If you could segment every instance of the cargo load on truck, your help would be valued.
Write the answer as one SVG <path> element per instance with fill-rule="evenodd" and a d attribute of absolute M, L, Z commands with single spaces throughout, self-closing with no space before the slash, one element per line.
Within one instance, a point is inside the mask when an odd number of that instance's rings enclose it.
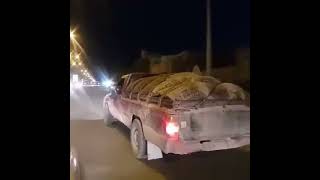
<path fill-rule="evenodd" d="M 199 101 L 214 100 L 218 101 L 221 100 L 231 100 L 228 102 L 237 101 L 245 101 L 248 97 L 247 93 L 240 87 L 234 84 L 230 83 L 223 83 L 217 79 L 213 77 L 209 76 L 203 76 L 190 72 L 181 72 L 183 73 L 163 74 L 154 75 L 152 74 L 148 74 L 139 78 L 135 79 L 134 81 L 130 82 L 124 92 L 125 93 L 125 97 L 134 100 L 143 101 L 149 103 L 157 104 L 164 107 L 171 108 L 175 105 L 182 104 L 196 105 Z"/>

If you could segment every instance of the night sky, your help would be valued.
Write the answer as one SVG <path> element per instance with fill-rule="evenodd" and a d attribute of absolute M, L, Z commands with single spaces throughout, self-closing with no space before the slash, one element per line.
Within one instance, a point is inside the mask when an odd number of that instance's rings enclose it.
<path fill-rule="evenodd" d="M 184 50 L 188 50 L 200 52 L 205 52 L 205 44 L 206 0 L 200 0 L 185 1 L 179 0 L 70 0 L 70 5 L 71 27 L 77 26 L 85 48 L 88 55 L 91 66 L 109 72 L 117 71 L 131 66 L 134 60 L 139 58 L 141 49 L 162 53 L 177 53 Z M 250 4 L 249 0 L 212 0 L 212 24 L 214 55 L 221 53 L 230 52 L 235 48 L 240 47 L 250 47 Z"/>

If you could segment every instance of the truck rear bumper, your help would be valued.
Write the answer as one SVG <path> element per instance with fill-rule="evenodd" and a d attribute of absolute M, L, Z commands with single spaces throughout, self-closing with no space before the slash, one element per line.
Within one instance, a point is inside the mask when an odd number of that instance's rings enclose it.
<path fill-rule="evenodd" d="M 241 136 L 232 138 L 230 137 L 222 139 L 219 139 L 201 142 L 202 141 L 187 141 L 183 142 L 178 140 L 172 140 L 168 139 L 165 144 L 164 142 L 165 147 L 160 147 L 163 151 L 164 153 L 183 154 L 188 154 L 193 152 L 204 151 L 212 151 L 216 150 L 229 149 L 241 147 L 250 144 L 250 135 L 245 135 Z"/>

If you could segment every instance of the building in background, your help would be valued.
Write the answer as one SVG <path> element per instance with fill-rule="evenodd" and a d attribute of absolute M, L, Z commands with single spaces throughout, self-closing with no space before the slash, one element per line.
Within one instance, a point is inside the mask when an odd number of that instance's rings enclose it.
<path fill-rule="evenodd" d="M 153 73 L 164 73 L 181 72 L 192 71 L 193 67 L 197 65 L 203 67 L 204 65 L 203 58 L 205 57 L 203 54 L 186 51 L 181 52 L 181 53 L 170 55 L 163 55 L 152 53 L 146 51 L 142 51 L 141 55 L 141 59 L 144 59 L 147 63 L 149 67 L 148 68 L 148 72 Z"/>
<path fill-rule="evenodd" d="M 186 51 L 176 54 L 168 55 L 163 55 L 146 51 L 142 51 L 141 56 L 138 61 L 134 64 L 133 69 L 137 72 L 162 73 L 190 72 L 199 67 L 201 74 L 205 75 L 205 56 L 203 53 L 199 53 Z M 222 64 L 217 67 L 212 67 L 211 75 L 219 79 L 224 82 L 231 82 L 243 86 L 245 89 L 250 90 L 249 83 L 250 85 L 250 48 L 236 48 L 233 52 L 228 54 L 228 56 L 219 56 L 214 59 Z M 228 62 L 225 65 L 224 62 Z"/>
<path fill-rule="evenodd" d="M 250 48 L 239 48 L 234 51 L 232 58 L 234 63 L 235 64 L 231 65 L 217 68 L 213 68 L 212 73 L 213 76 L 222 80 L 223 81 L 227 82 L 231 82 L 239 84 L 242 84 L 247 82 L 250 81 Z"/>

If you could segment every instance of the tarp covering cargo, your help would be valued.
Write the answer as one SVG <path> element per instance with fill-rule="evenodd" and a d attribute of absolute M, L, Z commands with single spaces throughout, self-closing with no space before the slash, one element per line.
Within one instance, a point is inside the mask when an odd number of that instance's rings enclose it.
<path fill-rule="evenodd" d="M 172 101 L 198 100 L 202 100 L 206 98 L 215 97 L 222 97 L 226 99 L 235 99 L 244 100 L 246 97 L 245 92 L 238 86 L 234 84 L 228 83 L 223 83 L 213 77 L 209 76 L 203 76 L 190 72 L 181 72 L 183 73 L 165 74 L 156 75 L 140 78 L 130 83 L 127 87 L 125 91 L 127 97 L 142 100 L 147 100 L 151 98 L 158 97 L 166 99 L 166 98 Z"/>

